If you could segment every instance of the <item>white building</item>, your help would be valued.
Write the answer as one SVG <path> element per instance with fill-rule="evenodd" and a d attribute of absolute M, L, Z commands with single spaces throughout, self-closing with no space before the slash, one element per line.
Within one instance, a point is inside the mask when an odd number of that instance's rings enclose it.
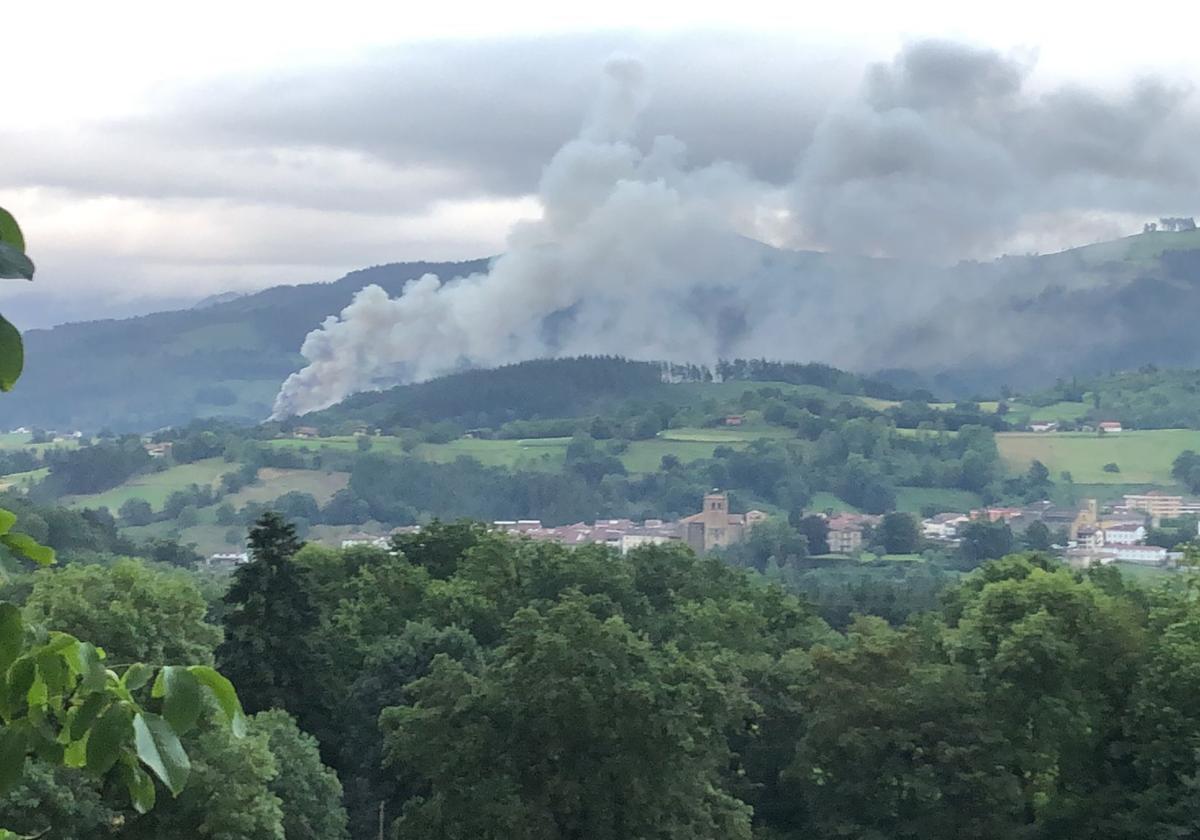
<path fill-rule="evenodd" d="M 346 549 L 358 546 L 367 546 L 382 549 L 388 549 L 390 546 L 389 538 L 384 536 L 378 536 L 362 533 L 352 535 L 341 541 L 341 548 Z"/>
<path fill-rule="evenodd" d="M 969 521 L 968 517 L 962 514 L 952 513 L 942 513 L 922 521 L 923 536 L 927 539 L 949 541 L 957 538 L 957 527 Z"/>
<path fill-rule="evenodd" d="M 1142 543 L 1146 536 L 1146 529 L 1142 524 L 1134 523 L 1124 523 L 1105 528 L 1103 532 L 1103 542 L 1105 546 L 1123 546 L 1134 545 Z"/>
<path fill-rule="evenodd" d="M 1128 562 L 1149 565 L 1161 565 L 1166 562 L 1168 555 L 1167 549 L 1159 546 L 1135 545 L 1114 545 L 1111 550 L 1118 561 Z"/>
<path fill-rule="evenodd" d="M 249 563 L 249 555 L 244 552 L 230 552 L 226 553 L 216 553 L 211 555 L 207 561 L 207 565 L 221 564 L 243 565 Z"/>

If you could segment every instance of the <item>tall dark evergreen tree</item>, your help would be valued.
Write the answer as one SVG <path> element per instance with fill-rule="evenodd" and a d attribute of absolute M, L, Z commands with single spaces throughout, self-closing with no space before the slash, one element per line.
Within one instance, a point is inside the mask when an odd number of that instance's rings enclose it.
<path fill-rule="evenodd" d="M 274 512 L 263 513 L 249 533 L 251 562 L 237 570 L 234 581 L 224 598 L 227 610 L 224 621 L 225 639 L 216 652 L 221 670 L 236 684 L 245 709 L 249 714 L 272 708 L 282 708 L 292 713 L 309 733 L 320 731 L 319 658 L 315 650 L 314 632 L 319 624 L 319 612 L 313 601 L 306 569 L 292 560 L 304 543 L 297 539 L 294 526 Z"/>

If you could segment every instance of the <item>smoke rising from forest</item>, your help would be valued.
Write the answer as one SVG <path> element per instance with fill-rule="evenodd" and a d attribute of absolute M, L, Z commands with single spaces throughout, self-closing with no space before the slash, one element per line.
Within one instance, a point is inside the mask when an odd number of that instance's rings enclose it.
<path fill-rule="evenodd" d="M 870 67 L 858 97 L 825 113 L 808 148 L 798 149 L 795 179 L 787 185 L 766 183 L 733 162 L 690 167 L 683 143 L 667 135 L 639 144 L 636 121 L 649 96 L 645 67 L 626 57 L 607 62 L 601 94 L 579 134 L 555 153 L 538 184 L 543 218 L 518 225 L 488 272 L 455 278 L 421 277 L 393 299 L 377 286 L 364 287 L 344 310 L 307 335 L 301 351 L 309 364 L 285 382 L 274 407 L 278 417 L 320 409 L 352 393 L 441 375 L 455 370 L 543 356 L 611 353 L 650 359 L 703 362 L 730 355 L 819 360 L 850 368 L 927 367 L 986 357 L 1015 359 L 1046 324 L 1033 317 L 997 318 L 1007 296 L 1086 286 L 1093 278 L 1060 268 L 1051 278 L 1008 266 L 989 271 L 946 267 L 954 259 L 989 253 L 1035 219 L 1185 210 L 1200 181 L 1193 155 L 1197 123 L 1188 91 L 1145 80 L 1119 95 L 1070 87 L 1039 93 L 1026 90 L 1031 61 L 944 41 L 909 45 L 893 62 Z M 828 248 L 836 256 L 772 249 L 763 241 Z"/>

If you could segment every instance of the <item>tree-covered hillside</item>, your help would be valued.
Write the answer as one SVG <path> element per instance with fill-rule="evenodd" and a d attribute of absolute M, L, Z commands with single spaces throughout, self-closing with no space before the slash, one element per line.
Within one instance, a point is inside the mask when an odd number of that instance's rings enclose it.
<path fill-rule="evenodd" d="M 22 382 L 22 399 L 0 403 L 0 427 L 35 426 L 57 429 L 144 431 L 187 422 L 196 417 L 218 416 L 256 424 L 267 417 L 281 381 L 303 363 L 299 350 L 306 334 L 327 316 L 342 310 L 361 287 L 372 282 L 397 295 L 408 281 L 431 271 L 446 276 L 483 269 L 485 261 L 458 263 L 404 263 L 363 269 L 332 283 L 279 287 L 201 308 L 159 313 L 137 318 L 68 324 L 48 330 L 32 330 L 25 335 L 28 362 Z"/>
<path fill-rule="evenodd" d="M 1050 388 L 1036 392 L 1022 400 L 1048 416 L 1051 411 L 1056 419 L 1094 425 L 1100 421 L 1115 420 L 1130 428 L 1147 429 L 1200 428 L 1200 371 L 1160 369 L 1152 364 L 1136 369 L 1104 376 L 1064 378 Z"/>
<path fill-rule="evenodd" d="M 1021 391 L 1047 387 L 1055 380 L 1153 364 L 1163 367 L 1200 367 L 1200 343 L 1191 321 L 1200 304 L 1200 255 L 1195 237 L 1184 233 L 1155 233 L 1045 256 L 1008 258 L 943 268 L 765 249 L 764 260 L 784 295 L 811 287 L 812 294 L 794 301 L 798 323 L 808 324 L 793 344 L 782 340 L 770 355 L 792 361 L 819 361 L 869 371 L 886 371 L 887 380 L 908 390 L 924 388 L 955 398 L 997 392 L 1005 385 Z M 282 380 L 304 364 L 298 352 L 307 333 L 348 304 L 354 292 L 372 282 L 396 296 L 408 281 L 430 271 L 445 279 L 485 268 L 485 261 L 448 264 L 395 264 L 357 271 L 334 283 L 281 287 L 204 307 L 129 319 L 72 324 L 28 333 L 29 366 L 23 385 L 28 398 L 0 405 L 0 427 L 31 426 L 142 431 L 211 416 L 258 422 L 267 416 Z M 881 301 L 867 316 L 849 318 L 834 305 L 845 295 Z"/>

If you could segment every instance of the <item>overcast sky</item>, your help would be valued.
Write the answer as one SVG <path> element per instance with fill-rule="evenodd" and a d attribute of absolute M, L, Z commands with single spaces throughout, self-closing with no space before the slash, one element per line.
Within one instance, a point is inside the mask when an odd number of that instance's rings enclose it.
<path fill-rule="evenodd" d="M 1001 76 L 1020 67 L 1022 94 L 1126 90 L 1148 77 L 1157 81 L 1122 100 L 1141 123 L 1173 110 L 1200 76 L 1191 20 L 1126 5 L 1109 11 L 1094 3 L 759 3 L 383 3 L 211 2 L 184 5 L 158 2 L 26 3 L 5 10 L 5 128 L 0 134 L 0 203 L 18 214 L 40 271 L 34 287 L 3 280 L 0 302 L 21 326 L 156 308 L 219 292 L 336 278 L 356 267 L 402 260 L 458 260 L 498 253 L 513 222 L 539 215 L 537 179 L 554 151 L 577 132 L 595 93 L 600 67 L 613 53 L 638 57 L 646 68 L 651 97 L 638 136 L 676 135 L 697 163 L 734 160 L 756 181 L 805 191 L 791 206 L 814 219 L 778 244 L 839 248 L 838 226 L 862 207 L 830 188 L 823 173 L 849 165 L 836 154 L 858 130 L 827 118 L 850 100 L 915 107 L 895 79 L 867 79 L 869 66 L 889 62 L 915 42 L 935 37 L 997 52 Z M 1159 148 L 1141 166 L 1137 188 L 1063 219 L 1061 201 L 1030 208 L 1059 222 L 1030 226 L 972 240 L 980 250 L 1050 249 L 1117 232 L 1164 195 L 1144 188 L 1148 172 L 1172 162 Z M 1127 140 L 1085 96 L 1067 101 L 1076 133 L 1091 125 L 1097 144 Z M 1045 132 L 1044 117 L 1034 117 L 1024 131 Z M 1092 146 L 1075 152 L 1101 158 L 1106 150 Z M 808 171 L 797 181 L 797 163 L 808 154 Z"/>

